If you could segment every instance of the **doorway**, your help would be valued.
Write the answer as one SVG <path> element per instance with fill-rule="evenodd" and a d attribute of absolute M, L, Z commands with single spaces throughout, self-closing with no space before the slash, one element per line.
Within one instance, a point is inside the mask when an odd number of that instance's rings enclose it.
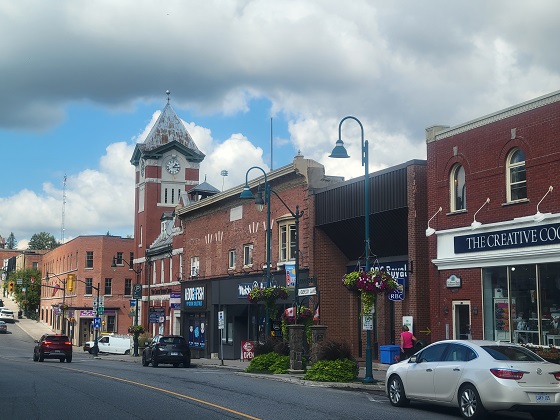
<path fill-rule="evenodd" d="M 453 339 L 459 339 L 464 340 L 471 339 L 471 334 L 470 305 L 470 301 L 457 301 L 452 303 L 453 325 Z"/>

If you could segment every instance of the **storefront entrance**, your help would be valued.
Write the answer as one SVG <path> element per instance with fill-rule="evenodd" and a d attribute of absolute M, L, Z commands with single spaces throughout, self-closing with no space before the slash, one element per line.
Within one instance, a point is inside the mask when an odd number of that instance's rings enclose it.
<path fill-rule="evenodd" d="M 471 333 L 470 328 L 471 324 L 470 317 L 470 301 L 455 301 L 452 306 L 453 320 L 453 339 L 459 339 L 464 340 L 471 339 Z"/>

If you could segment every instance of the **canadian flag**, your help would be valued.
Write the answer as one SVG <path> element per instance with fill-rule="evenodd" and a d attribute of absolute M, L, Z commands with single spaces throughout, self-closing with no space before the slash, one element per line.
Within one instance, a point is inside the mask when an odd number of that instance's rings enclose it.
<path fill-rule="evenodd" d="M 295 309 L 294 307 L 290 307 L 286 309 L 285 310 L 285 315 L 288 317 L 294 317 L 295 315 Z"/>
<path fill-rule="evenodd" d="M 60 285 L 58 283 L 54 286 L 53 290 L 52 297 L 54 297 L 59 289 L 60 289 Z"/>
<path fill-rule="evenodd" d="M 314 315 L 313 320 L 315 321 L 319 321 L 319 306 L 318 306 L 314 313 Z"/>

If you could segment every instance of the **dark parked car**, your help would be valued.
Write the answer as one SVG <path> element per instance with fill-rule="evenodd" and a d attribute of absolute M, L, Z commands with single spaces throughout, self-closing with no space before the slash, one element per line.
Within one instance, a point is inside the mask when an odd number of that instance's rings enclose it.
<path fill-rule="evenodd" d="M 36 361 L 42 362 L 46 359 L 59 359 L 61 363 L 65 361 L 69 364 L 72 360 L 72 344 L 68 337 L 69 336 L 58 334 L 45 334 L 40 339 L 35 341 L 36 345 L 34 349 L 33 360 Z"/>
<path fill-rule="evenodd" d="M 177 367 L 181 364 L 185 367 L 190 367 L 191 358 L 190 349 L 187 342 L 182 336 L 172 335 L 164 335 L 162 336 L 155 336 L 146 348 L 142 351 L 142 365 L 147 366 L 151 363 L 153 367 L 157 367 L 160 363 L 171 364 L 175 367 Z"/>

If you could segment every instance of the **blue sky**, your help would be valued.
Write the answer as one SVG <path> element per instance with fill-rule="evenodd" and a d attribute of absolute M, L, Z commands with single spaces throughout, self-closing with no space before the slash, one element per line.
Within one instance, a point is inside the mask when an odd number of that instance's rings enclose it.
<path fill-rule="evenodd" d="M 3 175 L 0 185 L 0 235 L 6 238 L 12 231 L 23 249 L 32 234 L 46 230 L 60 240 L 62 220 L 62 180 L 66 174 L 65 239 L 88 234 L 131 235 L 133 228 L 134 169 L 129 162 L 135 143 L 142 140 L 167 100 L 166 89 L 171 91 L 171 104 L 206 157 L 201 167 L 201 180 L 226 189 L 243 183 L 246 169 L 254 165 L 270 169 L 270 120 L 273 116 L 274 168 L 289 164 L 298 152 L 323 164 L 328 175 L 361 176 L 359 126 L 350 120 L 343 125 L 343 138 L 351 159 L 328 159 L 337 137 L 339 120 L 350 114 L 360 119 L 369 142 L 370 172 L 410 160 L 426 158 L 425 129 L 433 124 L 456 125 L 560 89 L 560 55 L 554 54 L 560 34 L 560 3 L 554 0 L 534 2 L 425 0 L 421 2 L 356 0 L 346 4 L 331 0 L 289 0 L 278 2 L 263 0 L 166 0 L 162 2 L 62 0 L 50 3 L 37 0 L 0 0 L 0 141 Z M 219 175 L 224 168 L 230 174 L 224 179 Z"/>

